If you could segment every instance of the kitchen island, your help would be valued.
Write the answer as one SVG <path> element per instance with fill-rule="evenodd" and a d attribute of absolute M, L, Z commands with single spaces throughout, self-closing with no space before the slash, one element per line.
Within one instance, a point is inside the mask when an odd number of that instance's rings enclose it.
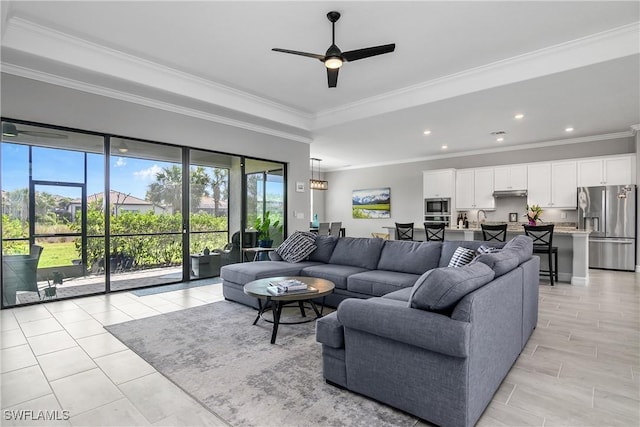
<path fill-rule="evenodd" d="M 555 227 L 552 245 L 558 247 L 558 277 L 560 282 L 568 282 L 574 285 L 587 285 L 589 280 L 588 268 L 589 262 L 589 232 L 569 227 Z M 471 227 L 466 229 L 450 228 L 445 228 L 445 240 L 483 240 L 482 230 L 478 227 Z M 509 224 L 507 231 L 507 240 L 525 232 L 521 224 L 513 225 Z M 426 237 L 424 228 L 414 228 L 414 241 L 425 241 Z M 382 227 L 387 230 L 391 239 L 395 239 L 395 227 Z M 542 269 L 548 269 L 546 255 L 541 255 L 541 262 Z"/>

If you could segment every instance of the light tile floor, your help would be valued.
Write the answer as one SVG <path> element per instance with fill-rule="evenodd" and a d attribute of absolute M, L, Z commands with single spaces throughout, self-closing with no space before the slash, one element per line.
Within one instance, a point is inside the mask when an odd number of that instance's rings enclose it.
<path fill-rule="evenodd" d="M 145 426 L 219 426 L 228 424 L 195 401 L 108 333 L 101 326 L 196 306 L 223 299 L 220 284 L 139 297 L 127 292 L 0 311 L 1 328 L 0 347 L 2 425 Z M 540 303 L 538 327 L 480 420 L 477 426 L 638 426 L 640 422 L 640 274 L 591 270 L 591 283 L 586 288 L 560 284 L 552 288 L 543 283 L 540 288 Z M 70 416 L 69 420 L 28 422 L 7 419 L 7 411 L 47 411 L 63 419 L 65 409 Z"/>

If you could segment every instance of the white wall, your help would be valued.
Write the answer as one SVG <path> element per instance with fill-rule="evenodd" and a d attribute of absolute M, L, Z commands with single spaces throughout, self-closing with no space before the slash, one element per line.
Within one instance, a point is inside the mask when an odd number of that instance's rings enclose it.
<path fill-rule="evenodd" d="M 288 163 L 288 231 L 308 229 L 309 215 L 309 190 L 306 184 L 304 193 L 295 192 L 295 181 L 309 182 L 309 145 L 255 132 L 144 106 L 36 81 L 3 73 L 1 77 L 1 113 L 3 117 L 31 121 L 92 131 L 117 134 L 121 136 L 139 138 L 239 155 L 244 155 Z M 295 218 L 293 211 L 304 212 L 304 218 Z"/>
<path fill-rule="evenodd" d="M 508 151 L 504 152 L 442 159 L 368 168 L 330 172 L 326 173 L 326 178 L 329 182 L 329 189 L 325 195 L 325 211 L 323 217 L 329 221 L 342 221 L 348 236 L 367 237 L 373 232 L 383 232 L 382 226 L 393 226 L 395 222 L 414 222 L 417 226 L 423 224 L 422 171 L 446 168 L 465 168 L 557 160 L 605 155 L 636 153 L 636 138 L 629 137 L 610 140 L 532 149 Z M 391 187 L 391 219 L 353 219 L 351 212 L 351 196 L 353 190 L 378 187 Z M 504 204 L 504 209 L 498 209 L 487 216 L 489 220 L 503 221 L 508 219 L 505 214 L 509 212 L 524 213 L 524 206 L 517 210 L 518 200 L 505 199 L 505 201 L 498 201 L 499 205 Z M 575 221 L 577 214 L 569 210 L 567 219 L 560 219 L 560 210 L 547 210 L 544 217 L 550 221 Z"/>

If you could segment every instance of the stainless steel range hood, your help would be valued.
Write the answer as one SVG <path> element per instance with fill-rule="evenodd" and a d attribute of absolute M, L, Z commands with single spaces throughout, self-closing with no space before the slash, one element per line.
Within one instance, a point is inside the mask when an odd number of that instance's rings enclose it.
<path fill-rule="evenodd" d="M 527 197 L 527 190 L 503 190 L 501 191 L 494 191 L 493 196 L 495 198 L 517 197 Z"/>

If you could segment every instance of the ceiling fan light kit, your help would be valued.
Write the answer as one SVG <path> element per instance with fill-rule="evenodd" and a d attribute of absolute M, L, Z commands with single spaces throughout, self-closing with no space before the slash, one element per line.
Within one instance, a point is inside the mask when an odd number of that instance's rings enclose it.
<path fill-rule="evenodd" d="M 346 52 L 342 52 L 335 43 L 335 23 L 341 16 L 339 12 L 335 11 L 330 11 L 326 16 L 332 24 L 332 44 L 324 55 L 278 48 L 272 48 L 273 51 L 303 56 L 317 59 L 324 63 L 327 70 L 328 87 L 332 88 L 337 86 L 337 80 L 339 68 L 346 62 L 351 62 L 357 60 L 392 52 L 395 50 L 395 43 L 365 48 L 350 51 Z"/>

